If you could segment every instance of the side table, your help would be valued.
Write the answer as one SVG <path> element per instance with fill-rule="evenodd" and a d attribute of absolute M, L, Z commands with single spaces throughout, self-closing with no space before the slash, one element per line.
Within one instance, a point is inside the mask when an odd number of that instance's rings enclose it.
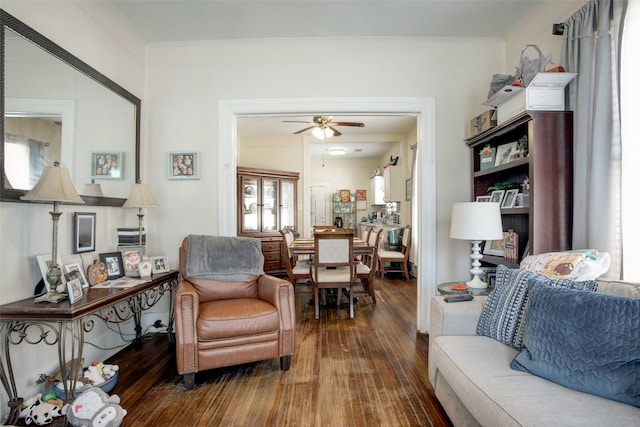
<path fill-rule="evenodd" d="M 488 295 L 495 287 L 489 284 L 486 288 L 473 288 L 469 287 L 464 290 L 457 290 L 451 289 L 451 286 L 457 284 L 464 284 L 464 281 L 459 281 L 455 282 L 448 282 L 442 283 L 438 285 L 438 292 L 442 295 L 468 295 L 479 296 Z"/>

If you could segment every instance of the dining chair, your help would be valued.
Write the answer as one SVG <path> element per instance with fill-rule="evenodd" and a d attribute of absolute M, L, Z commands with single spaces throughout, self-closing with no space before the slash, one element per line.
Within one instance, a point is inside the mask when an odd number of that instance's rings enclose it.
<path fill-rule="evenodd" d="M 288 279 L 294 286 L 294 291 L 298 280 L 304 280 L 309 281 L 311 278 L 310 267 L 306 259 L 305 260 L 297 259 L 291 252 L 290 247 L 294 239 L 293 232 L 287 227 L 286 227 L 279 231 L 283 237 L 284 246 L 284 256 Z"/>
<path fill-rule="evenodd" d="M 355 280 L 355 264 L 353 256 L 353 233 L 347 232 L 336 232 L 334 233 L 314 233 L 314 253 L 312 270 L 312 278 L 315 309 L 315 319 L 319 319 L 319 289 L 337 289 L 337 299 L 336 304 L 339 310 L 342 288 L 349 288 L 349 317 L 354 318 L 353 287 Z"/>
<path fill-rule="evenodd" d="M 374 304 L 376 303 L 374 280 L 377 264 L 377 255 L 379 243 L 379 237 L 383 230 L 378 228 L 373 228 L 368 232 L 367 242 L 368 246 L 372 249 L 372 253 L 367 255 L 363 256 L 362 261 L 356 264 L 356 276 L 362 285 L 363 289 L 371 298 Z"/>
<path fill-rule="evenodd" d="M 378 272 L 380 273 L 380 277 L 384 277 L 385 273 L 394 272 L 401 272 L 407 280 L 409 279 L 408 260 L 409 260 L 411 237 L 411 226 L 407 225 L 403 230 L 401 251 L 378 250 Z M 395 269 L 391 263 L 399 263 L 400 267 Z M 389 268 L 385 267 L 385 262 L 389 262 Z"/>

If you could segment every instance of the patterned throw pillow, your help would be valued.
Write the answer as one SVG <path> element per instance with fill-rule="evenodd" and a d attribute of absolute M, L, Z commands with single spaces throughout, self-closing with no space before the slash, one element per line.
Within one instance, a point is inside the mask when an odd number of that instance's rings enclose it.
<path fill-rule="evenodd" d="M 577 282 L 565 279 L 553 280 L 531 271 L 516 269 L 510 269 L 500 264 L 497 268 L 495 289 L 489 296 L 485 307 L 480 317 L 477 327 L 477 334 L 495 339 L 518 350 L 522 349 L 522 340 L 528 296 L 528 283 L 530 279 L 543 282 L 549 286 L 583 290 L 594 292 L 597 288 L 597 281 Z"/>
<path fill-rule="evenodd" d="M 532 271 L 551 278 L 555 278 L 570 279 L 579 281 L 584 280 L 594 280 L 603 274 L 609 269 L 610 263 L 610 257 L 608 253 L 604 252 L 599 252 L 593 249 L 584 249 L 559 252 L 551 252 L 527 256 L 520 262 L 520 269 Z"/>
<path fill-rule="evenodd" d="M 640 299 L 548 287 L 539 282 L 530 281 L 530 295 L 526 318 L 527 326 L 524 335 L 524 347 L 511 363 L 512 368 L 545 378 L 570 388 L 640 407 Z"/>

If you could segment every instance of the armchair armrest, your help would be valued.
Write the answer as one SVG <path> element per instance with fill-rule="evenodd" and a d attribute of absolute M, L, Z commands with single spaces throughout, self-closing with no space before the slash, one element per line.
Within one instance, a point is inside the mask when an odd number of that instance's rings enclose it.
<path fill-rule="evenodd" d="M 438 336 L 451 335 L 475 335 L 478 321 L 487 300 L 487 296 L 477 296 L 471 301 L 452 303 L 445 302 L 443 296 L 434 296 L 431 301 L 429 338 L 430 342 Z"/>
<path fill-rule="evenodd" d="M 199 311 L 199 296 L 194 287 L 187 281 L 184 280 L 179 283 L 174 296 L 174 315 L 176 331 L 176 346 L 177 368 L 180 375 L 191 373 L 198 371 L 198 344 L 196 324 Z"/>
<path fill-rule="evenodd" d="M 293 355 L 295 344 L 295 297 L 293 285 L 288 281 L 267 275 L 263 275 L 258 278 L 257 286 L 258 290 L 258 298 L 264 301 L 268 302 L 276 307 L 280 316 L 280 352 L 281 356 Z"/>

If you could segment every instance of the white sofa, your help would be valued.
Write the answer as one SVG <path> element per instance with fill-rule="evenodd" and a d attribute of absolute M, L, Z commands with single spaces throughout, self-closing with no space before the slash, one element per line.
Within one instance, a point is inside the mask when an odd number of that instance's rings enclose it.
<path fill-rule="evenodd" d="M 531 374 L 511 369 L 510 364 L 519 351 L 486 336 L 476 336 L 476 326 L 488 297 L 478 297 L 468 302 L 445 303 L 442 296 L 434 296 L 431 303 L 429 343 L 429 379 L 442 406 L 455 426 L 483 426 L 492 427 L 515 426 L 617 426 L 640 426 L 640 408 L 594 395 L 573 390 Z M 640 284 L 598 280 L 598 292 L 640 299 Z"/>

